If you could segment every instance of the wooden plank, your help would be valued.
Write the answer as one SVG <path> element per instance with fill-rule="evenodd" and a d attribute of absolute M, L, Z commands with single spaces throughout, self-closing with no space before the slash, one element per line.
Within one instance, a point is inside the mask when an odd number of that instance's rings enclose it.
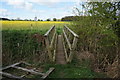
<path fill-rule="evenodd" d="M 74 32 L 65 25 L 65 27 L 68 31 L 69 29 L 69 33 L 70 31 L 74 36 L 78 38 L 79 36 Z"/>
<path fill-rule="evenodd" d="M 31 69 L 31 70 L 25 68 L 14 66 L 12 67 L 18 69 L 29 72 L 33 74 L 42 75 L 44 75 L 44 73 L 37 72 Z"/>
<path fill-rule="evenodd" d="M 72 51 L 71 49 L 70 54 L 68 58 L 68 62 L 71 62 L 73 58 L 73 49 Z"/>
<path fill-rule="evenodd" d="M 19 62 L 14 64 L 13 64 L 5 67 L 1 69 L 0 70 L 4 70 L 15 66 L 21 64 L 23 62 Z"/>
<path fill-rule="evenodd" d="M 15 79 L 25 80 L 21 78 L 23 77 L 16 76 L 9 73 L 4 72 L 0 72 L 0 74 L 4 75 L 3 76 Z"/>
<path fill-rule="evenodd" d="M 19 77 L 23 78 L 31 73 L 29 73 L 28 71 L 28 73 L 21 76 Z"/>
<path fill-rule="evenodd" d="M 12 67 L 15 66 L 22 64 L 22 63 L 28 65 L 32 65 L 23 61 L 20 61 L 20 62 L 7 66 L 1 69 L 0 70 L 4 70 Z"/>
<path fill-rule="evenodd" d="M 55 28 L 54 28 L 49 32 L 48 37 L 48 39 L 50 43 L 51 43 L 51 42 L 53 38 L 53 36 L 55 32 Z"/>
<path fill-rule="evenodd" d="M 23 78 L 28 75 L 26 74 L 19 77 Z"/>
<path fill-rule="evenodd" d="M 47 78 L 47 76 L 56 68 L 51 68 L 45 73 L 46 74 L 41 77 L 42 78 L 44 79 Z"/>
<path fill-rule="evenodd" d="M 55 59 L 56 53 L 55 55 L 56 51 L 54 47 L 53 53 L 52 60 L 54 63 Z"/>
<path fill-rule="evenodd" d="M 55 32 L 52 38 L 51 45 L 50 43 L 50 48 L 53 48 L 53 44 L 56 36 L 56 32 Z"/>
<path fill-rule="evenodd" d="M 56 54 L 57 42 L 57 33 L 56 35 L 55 44 L 55 48 L 53 56 L 53 63 L 55 60 Z"/>
<path fill-rule="evenodd" d="M 69 62 L 71 62 L 72 61 L 75 50 L 77 42 L 78 39 L 75 37 L 74 38 L 72 46 L 72 50 L 70 52 L 69 58 Z"/>
<path fill-rule="evenodd" d="M 73 51 L 76 47 L 76 45 L 78 40 L 75 36 L 74 38 L 72 46 Z"/>
<path fill-rule="evenodd" d="M 55 28 L 55 25 L 49 29 L 45 34 L 44 36 L 48 36 L 51 31 Z"/>
<path fill-rule="evenodd" d="M 64 38 L 63 36 L 63 44 L 65 55 L 66 60 L 68 63 L 68 57 L 67 52 L 65 47 Z"/>

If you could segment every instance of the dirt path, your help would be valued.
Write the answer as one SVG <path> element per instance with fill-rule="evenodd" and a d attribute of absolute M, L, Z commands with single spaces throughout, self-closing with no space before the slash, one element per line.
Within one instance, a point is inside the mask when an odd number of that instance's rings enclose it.
<path fill-rule="evenodd" d="M 64 50 L 62 40 L 62 36 L 60 35 L 58 35 L 58 39 L 57 48 L 56 59 L 56 63 L 59 64 L 66 64 L 64 53 Z"/>

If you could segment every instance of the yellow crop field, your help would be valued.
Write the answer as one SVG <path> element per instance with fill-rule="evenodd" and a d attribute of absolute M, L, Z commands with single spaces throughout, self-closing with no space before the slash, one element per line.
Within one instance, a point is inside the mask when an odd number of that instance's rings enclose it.
<path fill-rule="evenodd" d="M 2 30 L 30 30 L 28 29 L 39 30 L 48 29 L 54 25 L 58 28 L 61 28 L 65 25 L 69 24 L 69 22 L 55 21 L 1 21 L 2 25 Z"/>

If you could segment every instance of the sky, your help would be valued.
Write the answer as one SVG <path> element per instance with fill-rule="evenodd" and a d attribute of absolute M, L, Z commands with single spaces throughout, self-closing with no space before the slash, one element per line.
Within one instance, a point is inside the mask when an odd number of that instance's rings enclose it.
<path fill-rule="evenodd" d="M 51 19 L 55 18 L 60 19 L 63 17 L 68 16 L 72 16 L 76 14 L 73 13 L 73 9 L 76 7 L 80 7 L 80 5 L 79 4 L 84 0 L 1 0 L 0 3 L 0 17 L 5 17 L 11 19 L 18 19 L 16 18 L 25 19 L 34 19 L 35 16 L 39 19 L 45 20 L 49 18 Z"/>

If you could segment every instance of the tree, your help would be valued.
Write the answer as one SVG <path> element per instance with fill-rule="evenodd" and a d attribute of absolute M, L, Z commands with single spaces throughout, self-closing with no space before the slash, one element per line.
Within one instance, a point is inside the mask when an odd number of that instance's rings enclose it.
<path fill-rule="evenodd" d="M 57 19 L 55 18 L 53 18 L 53 21 L 57 21 Z"/>
<path fill-rule="evenodd" d="M 30 21 L 28 19 L 24 19 L 24 21 Z"/>
<path fill-rule="evenodd" d="M 57 21 L 61 21 L 61 19 L 57 19 Z"/>
<path fill-rule="evenodd" d="M 38 21 L 41 21 L 39 18 Z"/>
<path fill-rule="evenodd" d="M 9 20 L 11 19 L 5 18 L 0 18 L 0 20 Z"/>
<path fill-rule="evenodd" d="M 45 20 L 48 21 L 52 21 L 49 19 Z"/>
<path fill-rule="evenodd" d="M 28 21 L 33 21 L 31 19 Z"/>
<path fill-rule="evenodd" d="M 11 21 L 15 21 L 15 19 L 11 19 Z"/>
<path fill-rule="evenodd" d="M 113 29 L 116 34 L 120 37 L 120 27 L 119 26 L 120 18 L 119 14 L 120 16 L 120 1 L 118 2 L 88 2 L 86 5 L 89 7 L 86 7 L 87 11 L 89 14 L 90 15 L 91 15 L 93 19 L 95 24 L 98 26 L 101 25 L 99 26 L 104 25 L 109 26 L 108 29 Z"/>
<path fill-rule="evenodd" d="M 72 21 L 73 20 L 73 16 L 66 16 L 62 18 L 61 21 Z"/>

